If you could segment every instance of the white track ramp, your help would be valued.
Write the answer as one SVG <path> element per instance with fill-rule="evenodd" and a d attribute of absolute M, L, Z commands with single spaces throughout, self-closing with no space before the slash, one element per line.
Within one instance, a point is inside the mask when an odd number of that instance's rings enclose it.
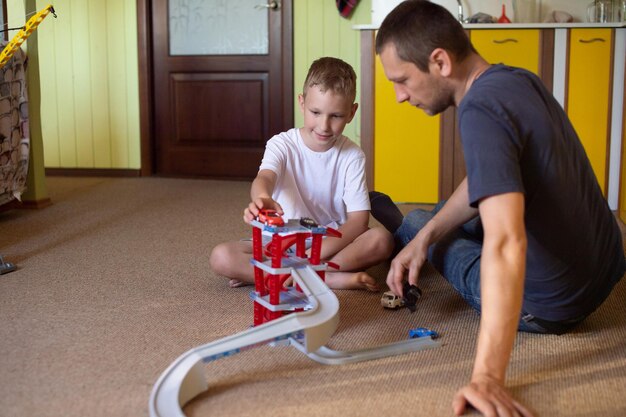
<path fill-rule="evenodd" d="M 154 387 L 150 396 L 149 409 L 151 417 L 184 417 L 182 407 L 195 396 L 207 390 L 208 386 L 204 371 L 204 363 L 238 353 L 244 350 L 272 342 L 291 338 L 299 340 L 304 352 L 313 352 L 325 345 L 337 328 L 339 303 L 335 295 L 310 267 L 299 269 L 292 269 L 292 276 L 309 300 L 311 308 L 303 312 L 294 313 L 236 334 L 190 350 L 174 361 L 159 378 Z"/>

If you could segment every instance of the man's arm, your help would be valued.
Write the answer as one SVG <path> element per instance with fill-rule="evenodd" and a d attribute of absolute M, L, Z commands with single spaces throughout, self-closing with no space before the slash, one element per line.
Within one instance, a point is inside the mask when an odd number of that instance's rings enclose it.
<path fill-rule="evenodd" d="M 458 415 L 463 413 L 468 402 L 485 415 L 509 416 L 520 412 L 523 416 L 531 416 L 530 412 L 514 400 L 504 388 L 505 377 L 519 322 L 523 296 L 527 244 L 524 220 L 524 196 L 520 193 L 508 193 L 486 198 L 480 202 L 479 209 L 484 231 L 484 237 L 481 261 L 481 320 L 475 360 L 470 384 L 460 389 L 455 396 L 453 403 L 454 412 Z"/>
<path fill-rule="evenodd" d="M 329 259 L 350 244 L 359 236 L 368 230 L 369 218 L 369 211 L 363 210 L 364 211 L 348 212 L 346 222 L 337 229 L 342 233 L 342 238 L 328 238 L 323 241 L 321 252 L 321 259 Z"/>
<path fill-rule="evenodd" d="M 430 245 L 436 242 L 448 233 L 475 217 L 479 211 L 469 206 L 469 200 L 467 178 L 465 178 L 442 208 L 392 261 L 386 284 L 396 295 L 402 295 L 402 286 L 404 279 L 404 274 L 408 271 L 408 282 L 417 286 L 418 274 L 427 257 L 427 252 Z"/>

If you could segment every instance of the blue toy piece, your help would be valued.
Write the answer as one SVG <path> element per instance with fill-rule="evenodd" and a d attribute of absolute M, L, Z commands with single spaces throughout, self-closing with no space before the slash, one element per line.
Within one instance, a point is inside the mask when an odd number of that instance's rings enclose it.
<path fill-rule="evenodd" d="M 433 340 L 439 337 L 438 333 L 432 330 L 425 328 L 421 327 L 409 330 L 409 338 L 418 338 L 430 336 Z"/>

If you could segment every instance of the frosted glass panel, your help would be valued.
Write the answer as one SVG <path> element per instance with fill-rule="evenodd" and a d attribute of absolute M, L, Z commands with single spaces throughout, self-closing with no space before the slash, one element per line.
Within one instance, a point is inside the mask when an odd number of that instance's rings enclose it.
<path fill-rule="evenodd" d="M 263 55 L 268 53 L 268 9 L 264 7 L 254 7 L 267 1 L 264 0 L 169 0 L 169 17 L 170 55 Z"/>

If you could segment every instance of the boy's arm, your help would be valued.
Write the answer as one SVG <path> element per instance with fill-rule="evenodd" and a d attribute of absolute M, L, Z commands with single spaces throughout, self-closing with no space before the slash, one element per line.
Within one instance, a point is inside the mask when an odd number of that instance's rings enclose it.
<path fill-rule="evenodd" d="M 359 236 L 368 230 L 369 218 L 370 212 L 366 210 L 347 213 L 347 221 L 337 229 L 342 233 L 342 238 L 328 238 L 323 241 L 321 252 L 321 259 L 329 259 L 355 240 Z"/>
<path fill-rule="evenodd" d="M 244 221 L 248 223 L 259 215 L 259 209 L 271 209 L 276 210 L 279 214 L 283 214 L 282 208 L 277 202 L 272 199 L 272 194 L 276 183 L 277 177 L 276 173 L 270 170 L 264 169 L 265 170 L 260 170 L 252 184 L 250 192 L 251 201 L 244 211 Z"/>

